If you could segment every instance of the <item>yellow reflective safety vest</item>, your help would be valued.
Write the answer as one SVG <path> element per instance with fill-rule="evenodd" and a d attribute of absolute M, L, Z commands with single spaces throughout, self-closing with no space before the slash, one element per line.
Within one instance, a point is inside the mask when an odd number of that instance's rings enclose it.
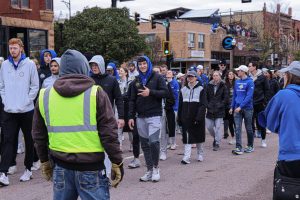
<path fill-rule="evenodd" d="M 68 153 L 79 153 L 100 152 L 104 152 L 104 149 L 97 131 L 96 108 L 96 95 L 98 86 L 93 86 L 78 96 L 72 97 L 63 97 L 58 94 L 53 87 L 41 90 L 39 97 L 39 106 L 40 112 L 45 122 L 48 131 L 49 143 L 49 147 L 51 150 Z"/>

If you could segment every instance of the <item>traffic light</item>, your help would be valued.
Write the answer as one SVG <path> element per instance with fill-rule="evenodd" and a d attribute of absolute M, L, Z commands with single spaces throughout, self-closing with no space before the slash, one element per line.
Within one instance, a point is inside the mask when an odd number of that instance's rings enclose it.
<path fill-rule="evenodd" d="M 140 14 L 139 13 L 135 13 L 134 16 L 136 24 L 139 25 L 140 23 Z"/>
<path fill-rule="evenodd" d="M 252 0 L 242 0 L 242 3 L 251 3 Z"/>
<path fill-rule="evenodd" d="M 163 41 L 163 53 L 165 56 L 170 55 L 170 42 L 168 41 Z"/>
<path fill-rule="evenodd" d="M 153 16 L 151 16 L 151 28 L 154 29 L 156 28 L 156 21 L 155 21 Z"/>

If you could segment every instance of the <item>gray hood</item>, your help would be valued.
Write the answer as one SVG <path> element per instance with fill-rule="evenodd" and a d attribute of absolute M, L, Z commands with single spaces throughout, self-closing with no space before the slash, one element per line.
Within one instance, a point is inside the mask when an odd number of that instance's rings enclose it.
<path fill-rule="evenodd" d="M 263 71 L 260 69 L 259 68 L 254 76 L 252 73 L 249 73 L 250 77 L 254 80 L 252 81 L 256 81 L 258 77 L 258 76 L 262 75 Z"/>
<path fill-rule="evenodd" d="M 100 72 L 102 75 L 105 74 L 105 65 L 104 58 L 100 55 L 96 55 L 94 56 L 93 56 L 91 60 L 90 59 L 89 63 L 96 63 L 98 65 Z"/>
<path fill-rule="evenodd" d="M 59 71 L 59 75 L 62 76 L 70 74 L 80 74 L 88 76 L 89 74 L 89 65 L 87 59 L 79 51 L 75 50 L 68 49 L 62 56 L 61 59 L 61 63 Z"/>
<path fill-rule="evenodd" d="M 56 61 L 60 67 L 61 62 L 61 58 L 57 57 L 56 58 L 52 58 L 50 64 L 52 61 Z"/>

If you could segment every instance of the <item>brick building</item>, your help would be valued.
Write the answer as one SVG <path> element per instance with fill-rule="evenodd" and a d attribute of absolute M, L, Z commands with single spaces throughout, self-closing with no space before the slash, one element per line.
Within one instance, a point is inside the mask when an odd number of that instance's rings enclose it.
<path fill-rule="evenodd" d="M 174 62 L 172 64 L 172 69 L 178 69 L 181 71 L 185 71 L 185 69 L 191 66 L 201 64 L 205 66 L 210 66 L 211 59 L 210 38 L 210 24 L 203 24 L 190 21 L 180 20 L 170 20 L 170 43 L 171 51 L 173 55 Z M 166 36 L 166 31 L 164 27 L 160 25 L 157 25 L 155 30 L 151 28 L 151 23 L 150 22 L 146 23 L 141 23 L 138 28 L 140 34 L 145 35 L 147 41 L 154 41 L 156 36 L 161 41 L 165 40 Z M 164 58 L 161 48 L 160 44 L 157 52 L 160 61 L 165 61 L 165 56 Z"/>
<path fill-rule="evenodd" d="M 282 12 L 280 4 L 277 4 L 275 10 L 268 11 L 265 3 L 263 9 L 260 11 L 250 11 L 246 12 L 238 11 L 234 12 L 234 15 L 230 15 L 222 16 L 221 21 L 229 29 L 228 34 L 233 34 L 236 39 L 238 48 L 235 48 L 233 52 L 233 61 L 234 65 L 243 64 L 248 62 L 251 60 L 270 61 L 270 64 L 276 65 L 278 64 L 287 65 L 291 60 L 294 51 L 299 50 L 299 36 L 297 39 L 299 29 L 300 29 L 298 20 L 292 19 L 292 8 L 289 8 L 287 13 Z"/>
<path fill-rule="evenodd" d="M 53 19 L 54 15 L 53 10 L 53 0 L 1 0 L 0 15 L 0 56 L 7 57 L 9 53 L 7 43 L 10 38 L 17 37 L 22 39 L 24 43 L 25 47 L 25 52 L 27 56 L 39 57 L 39 51 L 46 48 L 54 49 L 54 30 Z"/>

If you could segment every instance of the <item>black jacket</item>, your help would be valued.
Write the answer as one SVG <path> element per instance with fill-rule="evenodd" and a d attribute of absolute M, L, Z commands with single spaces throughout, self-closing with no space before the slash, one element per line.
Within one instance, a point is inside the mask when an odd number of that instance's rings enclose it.
<path fill-rule="evenodd" d="M 269 102 L 270 96 L 270 89 L 269 82 L 263 74 L 260 74 L 254 82 L 255 88 L 254 86 L 253 103 L 254 105 L 261 104 L 267 105 L 268 100 Z"/>
<path fill-rule="evenodd" d="M 170 110 L 174 111 L 173 108 L 173 107 L 175 104 L 175 100 L 172 89 L 170 83 L 167 83 L 168 92 L 168 96 L 169 97 L 165 98 L 165 110 Z"/>
<path fill-rule="evenodd" d="M 90 77 L 95 81 L 96 84 L 101 86 L 108 96 L 112 106 L 113 108 L 115 103 L 117 108 L 119 119 L 124 119 L 124 109 L 123 98 L 120 89 L 119 84 L 116 78 L 110 75 L 106 74 L 100 75 L 101 74 L 95 75 L 94 74 Z"/>
<path fill-rule="evenodd" d="M 215 85 L 211 82 L 208 84 L 207 89 L 207 98 L 208 104 L 207 109 L 207 113 L 206 117 L 210 119 L 222 118 L 225 117 L 225 110 L 228 105 L 229 98 L 228 91 L 228 90 L 224 82 L 222 80 L 217 87 L 216 93 L 214 93 L 214 89 Z"/>
<path fill-rule="evenodd" d="M 143 86 L 138 77 L 134 80 L 131 84 L 129 99 L 129 119 L 134 119 L 136 115 L 136 114 L 141 118 L 147 117 L 162 116 L 162 98 L 164 98 L 168 97 L 168 90 L 165 81 L 162 76 L 154 72 L 152 72 L 146 84 L 146 86 L 150 91 L 150 95 L 146 97 L 145 97 L 138 95 L 138 91 L 139 89 L 143 89 Z"/>
<path fill-rule="evenodd" d="M 270 90 L 270 97 L 269 101 L 280 89 L 280 87 L 278 81 L 274 78 L 273 78 L 269 80 Z"/>

